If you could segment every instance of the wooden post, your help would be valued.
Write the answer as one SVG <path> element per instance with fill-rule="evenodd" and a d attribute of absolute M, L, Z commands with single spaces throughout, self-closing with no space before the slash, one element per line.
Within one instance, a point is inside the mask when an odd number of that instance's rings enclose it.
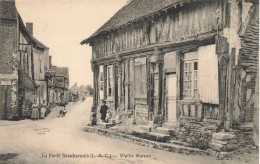
<path fill-rule="evenodd" d="M 232 126 L 233 118 L 234 103 L 235 91 L 236 90 L 235 83 L 235 78 L 236 80 L 235 74 L 235 70 L 233 68 L 235 65 L 235 61 L 236 49 L 234 48 L 233 47 L 230 55 L 229 66 L 228 70 L 229 68 L 229 75 L 230 77 L 229 82 L 228 97 L 227 95 L 228 103 L 228 114 L 229 112 L 227 120 L 229 123 L 230 128 Z"/>
<path fill-rule="evenodd" d="M 134 58 L 130 58 L 129 63 L 129 107 L 130 109 L 134 109 L 134 101 L 135 103 L 134 99 L 135 97 L 134 90 L 134 75 L 135 77 L 134 72 Z"/>
<path fill-rule="evenodd" d="M 183 72 L 182 65 L 182 61 L 181 52 L 177 51 L 179 52 L 176 52 L 176 79 L 177 77 L 176 86 L 176 93 L 177 91 L 176 100 L 176 110 L 177 114 L 176 112 L 177 120 L 179 117 L 181 112 L 180 109 L 181 111 L 181 107 L 179 101 L 180 99 L 181 101 L 181 96 L 182 90 L 181 85 L 182 87 L 182 79 L 181 75 L 183 74 L 182 70 Z"/>
<path fill-rule="evenodd" d="M 104 85 L 103 89 L 104 87 L 104 93 L 103 91 L 104 95 L 103 97 L 104 97 L 105 100 L 107 97 L 107 67 L 105 64 L 103 67 L 104 83 L 103 85 Z"/>
<path fill-rule="evenodd" d="M 118 97 L 118 83 L 117 79 L 118 79 L 117 75 L 118 67 L 118 62 L 115 62 L 113 65 L 113 72 L 114 84 L 111 85 L 114 85 L 114 92 L 113 90 L 114 94 L 112 95 L 114 95 L 113 99 L 114 103 L 114 114 L 117 114 Z"/>
<path fill-rule="evenodd" d="M 124 84 L 125 88 L 125 110 L 128 110 L 129 108 L 129 59 L 126 59 L 125 62 L 125 80 Z"/>
<path fill-rule="evenodd" d="M 218 58 L 219 84 L 219 105 L 220 119 L 223 123 L 226 121 L 227 105 L 226 97 L 227 95 L 227 75 L 228 59 L 229 61 L 228 55 L 229 45 L 226 37 L 218 36 L 216 38 L 216 53 L 218 54 Z"/>
<path fill-rule="evenodd" d="M 158 88 L 159 86 L 158 91 L 158 115 L 162 114 L 162 107 L 161 109 L 162 101 L 162 87 L 163 81 L 162 83 L 163 79 L 163 55 L 161 51 L 157 46 L 154 51 L 155 55 L 159 56 L 158 57 L 158 61 L 157 59 L 158 64 L 158 68 L 159 72 L 158 73 L 159 83 Z"/>
<path fill-rule="evenodd" d="M 147 64 L 146 62 L 147 66 L 147 71 L 146 69 L 147 73 L 147 96 L 148 112 L 148 116 L 149 114 L 148 119 L 150 121 L 152 121 L 151 113 L 153 112 L 152 101 L 152 85 L 153 87 L 152 83 L 151 68 L 151 60 L 149 55 L 146 60 Z"/>

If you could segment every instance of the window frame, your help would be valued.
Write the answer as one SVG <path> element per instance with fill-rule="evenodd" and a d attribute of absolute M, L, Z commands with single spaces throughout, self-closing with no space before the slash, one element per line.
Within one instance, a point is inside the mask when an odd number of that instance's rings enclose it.
<path fill-rule="evenodd" d="M 113 74 L 113 65 L 109 65 L 108 67 L 107 65 L 107 97 L 110 98 L 114 96 L 114 88 L 113 81 L 114 83 Z M 109 90 L 111 87 L 111 95 L 109 94 Z M 111 75 L 109 75 L 109 71 L 111 68 Z M 109 86 L 109 79 L 111 83 L 111 84 L 110 88 Z"/>
<path fill-rule="evenodd" d="M 197 100 L 199 99 L 199 95 L 198 80 L 199 82 L 198 75 L 198 58 L 198 54 L 195 55 L 189 58 L 185 58 L 185 54 L 184 53 L 183 64 L 183 72 L 182 70 L 183 77 L 183 99 L 185 100 L 194 99 L 192 100 Z M 189 83 L 190 87 L 187 89 L 185 84 L 186 82 Z M 187 96 L 186 91 L 187 91 L 191 92 L 189 94 L 191 95 Z M 189 66 L 187 67 L 186 67 L 186 64 L 190 64 L 190 68 L 189 70 Z M 197 63 L 197 67 L 195 71 L 195 63 Z M 197 90 L 197 94 L 195 94 L 195 90 Z M 195 85 L 195 80 L 197 83 L 197 85 Z M 190 80 L 189 78 L 188 76 L 190 76 Z M 186 74 L 186 72 L 187 73 L 187 77 Z M 190 72 L 190 75 L 188 75 L 189 74 Z M 196 72 L 196 77 L 195 75 Z M 197 53 L 197 51 L 195 52 Z"/>

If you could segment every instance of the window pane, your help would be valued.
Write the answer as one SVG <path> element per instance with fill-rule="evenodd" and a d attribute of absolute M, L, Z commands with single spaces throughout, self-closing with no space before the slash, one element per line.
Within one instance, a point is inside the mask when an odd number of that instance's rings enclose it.
<path fill-rule="evenodd" d="M 194 70 L 198 70 L 198 62 L 194 62 Z"/>

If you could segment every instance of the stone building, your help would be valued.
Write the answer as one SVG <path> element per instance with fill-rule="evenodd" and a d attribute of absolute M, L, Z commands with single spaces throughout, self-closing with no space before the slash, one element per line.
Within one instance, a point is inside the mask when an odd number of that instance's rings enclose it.
<path fill-rule="evenodd" d="M 51 71 L 55 74 L 52 79 L 52 82 L 48 84 L 49 88 L 49 101 L 50 105 L 58 105 L 67 104 L 69 101 L 69 69 L 66 67 L 62 67 L 52 66 L 51 69 Z"/>
<path fill-rule="evenodd" d="M 34 80 L 38 87 L 37 86 L 36 95 L 36 103 L 38 106 L 41 105 L 47 105 L 47 85 L 46 72 L 49 71 L 49 48 L 35 38 L 33 36 L 34 41 L 38 44 L 34 46 L 33 47 L 32 51 L 33 57 L 33 64 Z M 33 34 L 33 23 L 26 23 L 26 27 L 28 31 L 32 36 Z"/>
<path fill-rule="evenodd" d="M 1 88 L 0 97 L 0 119 L 18 119 L 24 117 L 30 117 L 30 106 L 34 103 L 40 105 L 46 103 L 47 89 L 45 78 L 45 71 L 49 69 L 48 56 L 49 48 L 44 45 L 33 36 L 33 23 L 28 23 L 24 24 L 23 21 L 16 8 L 14 0 L 0 0 L 0 33 L 1 37 L 0 48 L 0 79 L 1 83 L 0 88 Z"/>
<path fill-rule="evenodd" d="M 143 124 L 148 125 L 157 124 L 162 127 L 154 129 L 153 133 L 163 133 L 168 135 L 169 129 L 174 130 L 173 137 L 177 140 L 185 141 L 190 146 L 205 149 L 210 148 L 216 151 L 229 151 L 237 148 L 233 145 L 248 146 L 254 144 L 252 138 L 253 119 L 255 108 L 258 108 L 258 101 L 248 106 L 248 110 L 244 109 L 250 97 L 256 93 L 258 62 L 258 0 L 193 0 L 172 0 L 168 1 L 162 0 L 132 0 L 121 9 L 92 35 L 80 44 L 89 44 L 92 48 L 92 67 L 94 82 L 93 112 L 98 112 L 101 100 L 105 99 L 112 113 L 113 117 L 123 121 L 132 118 L 136 124 Z M 223 138 L 232 139 L 232 143 L 226 142 L 220 142 Z M 219 131 L 226 131 L 224 134 Z M 246 129 L 249 133 L 244 133 Z"/>
<path fill-rule="evenodd" d="M 77 95 L 80 100 L 83 96 L 84 97 L 90 96 L 89 92 L 87 88 L 87 86 L 82 85 L 78 86 L 77 82 L 72 86 L 71 87 L 69 90 L 72 94 L 73 92 L 73 95 Z"/>

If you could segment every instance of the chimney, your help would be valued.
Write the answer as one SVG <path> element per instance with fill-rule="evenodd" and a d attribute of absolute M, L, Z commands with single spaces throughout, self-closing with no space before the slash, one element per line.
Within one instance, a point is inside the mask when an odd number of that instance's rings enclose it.
<path fill-rule="evenodd" d="M 15 0 L 0 0 L 0 20 L 1 18 L 8 19 L 17 19 L 17 12 L 15 4 Z M 4 21 L 3 22 L 4 24 Z"/>
<path fill-rule="evenodd" d="M 127 0 L 127 6 L 131 1 L 133 0 Z"/>
<path fill-rule="evenodd" d="M 26 28 L 29 32 L 32 36 L 33 34 L 33 23 L 26 23 Z"/>
<path fill-rule="evenodd" d="M 49 56 L 49 68 L 51 71 L 52 67 L 52 56 Z"/>

